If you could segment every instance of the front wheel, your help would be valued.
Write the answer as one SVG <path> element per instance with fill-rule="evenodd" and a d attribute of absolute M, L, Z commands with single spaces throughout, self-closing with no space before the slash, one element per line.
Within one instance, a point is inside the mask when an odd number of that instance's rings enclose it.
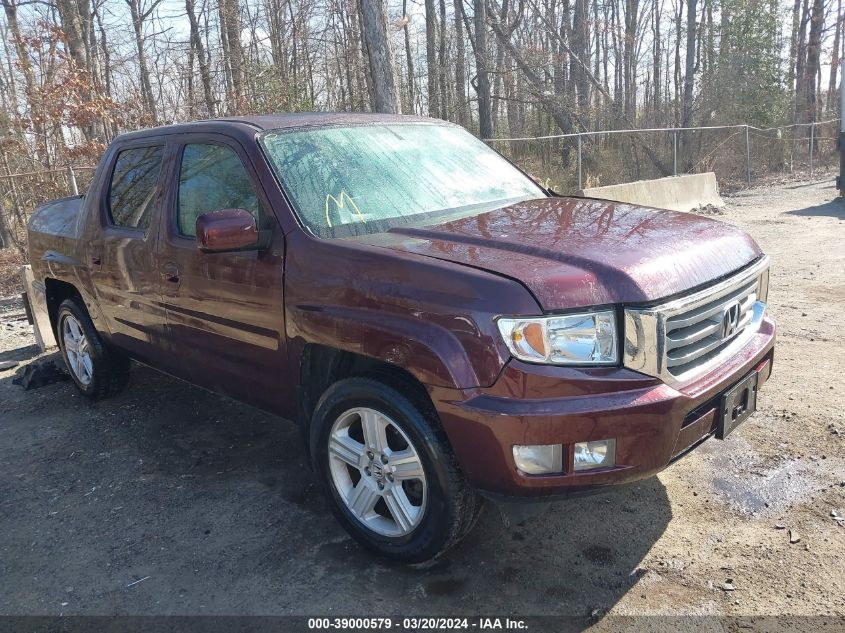
<path fill-rule="evenodd" d="M 335 383 L 320 399 L 312 419 L 311 446 L 315 465 L 335 516 L 356 540 L 382 556 L 408 563 L 418 563 L 437 557 L 461 539 L 471 528 L 480 508 L 478 496 L 466 483 L 434 414 L 419 398 L 410 398 L 391 386 L 372 378 L 350 378 Z"/>

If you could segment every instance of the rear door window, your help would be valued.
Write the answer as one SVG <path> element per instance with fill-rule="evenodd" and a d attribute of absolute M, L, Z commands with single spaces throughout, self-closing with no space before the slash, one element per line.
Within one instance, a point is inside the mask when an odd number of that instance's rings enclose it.
<path fill-rule="evenodd" d="M 150 146 L 123 150 L 118 154 L 109 188 L 109 212 L 112 223 L 116 226 L 146 231 L 150 224 L 160 173 L 163 150 L 163 146 Z"/>

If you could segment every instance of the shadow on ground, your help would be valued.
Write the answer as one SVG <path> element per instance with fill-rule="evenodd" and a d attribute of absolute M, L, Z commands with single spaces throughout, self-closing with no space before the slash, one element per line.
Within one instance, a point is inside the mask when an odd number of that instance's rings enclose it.
<path fill-rule="evenodd" d="M 841 220 L 845 220 L 845 197 L 839 197 L 827 202 L 819 205 L 815 205 L 801 209 L 794 210 L 786 212 L 786 215 L 802 216 L 832 217 Z M 832 195 L 836 195 L 837 192 L 834 189 Z"/>
<path fill-rule="evenodd" d="M 424 614 L 562 614 L 584 616 L 608 610 L 639 581 L 639 563 L 672 518 L 666 492 L 656 478 L 619 490 L 562 503 L 520 526 L 506 527 L 495 509 L 488 509 L 467 541 L 425 570 L 385 564 L 360 549 L 334 521 L 315 484 L 294 425 L 136 365 L 128 391 L 106 402 L 91 404 L 80 397 L 69 382 L 26 392 L 11 384 L 12 372 L 0 373 L 0 594 L 4 614 L 172 614 L 177 613 L 369 615 Z"/>
<path fill-rule="evenodd" d="M 39 350 L 38 346 L 33 344 L 28 346 L 12 350 L 9 350 L 0 352 L 0 361 L 17 361 L 19 362 L 31 359 L 39 354 Z M 58 354 L 54 355 L 58 358 Z"/>

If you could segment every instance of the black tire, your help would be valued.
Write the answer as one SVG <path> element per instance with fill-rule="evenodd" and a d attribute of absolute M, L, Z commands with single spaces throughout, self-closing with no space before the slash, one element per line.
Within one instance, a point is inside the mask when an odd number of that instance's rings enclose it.
<path fill-rule="evenodd" d="M 130 365 L 130 360 L 125 354 L 109 346 L 98 333 L 80 298 L 70 298 L 62 302 L 58 309 L 56 327 L 57 341 L 68 372 L 77 388 L 83 395 L 92 400 L 100 400 L 116 394 L 128 384 Z M 80 326 L 86 338 L 90 355 L 92 368 L 90 379 L 87 384 L 81 381 L 71 366 L 62 332 L 65 322 L 69 317 L 73 317 Z"/>
<path fill-rule="evenodd" d="M 355 540 L 378 555 L 396 561 L 413 564 L 429 561 L 441 555 L 457 543 L 471 530 L 481 512 L 481 499 L 464 478 L 432 407 L 420 397 L 408 396 L 412 389 L 398 389 L 380 380 L 367 377 L 353 377 L 336 382 L 321 397 L 314 411 L 309 432 L 309 445 L 313 463 L 334 515 Z M 422 463 L 428 488 L 426 506 L 418 525 L 408 535 L 392 537 L 382 535 L 366 527 L 347 507 L 334 484 L 330 468 L 329 439 L 334 422 L 345 412 L 358 407 L 371 408 L 383 413 L 408 436 Z"/>

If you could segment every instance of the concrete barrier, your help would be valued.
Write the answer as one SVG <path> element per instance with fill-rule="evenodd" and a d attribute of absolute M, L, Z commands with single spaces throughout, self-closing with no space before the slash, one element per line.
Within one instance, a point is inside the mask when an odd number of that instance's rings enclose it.
<path fill-rule="evenodd" d="M 709 205 L 720 207 L 725 206 L 719 194 L 715 175 L 712 171 L 706 173 L 685 175 L 584 189 L 578 192 L 578 196 L 605 199 L 677 211 L 687 211 Z"/>

